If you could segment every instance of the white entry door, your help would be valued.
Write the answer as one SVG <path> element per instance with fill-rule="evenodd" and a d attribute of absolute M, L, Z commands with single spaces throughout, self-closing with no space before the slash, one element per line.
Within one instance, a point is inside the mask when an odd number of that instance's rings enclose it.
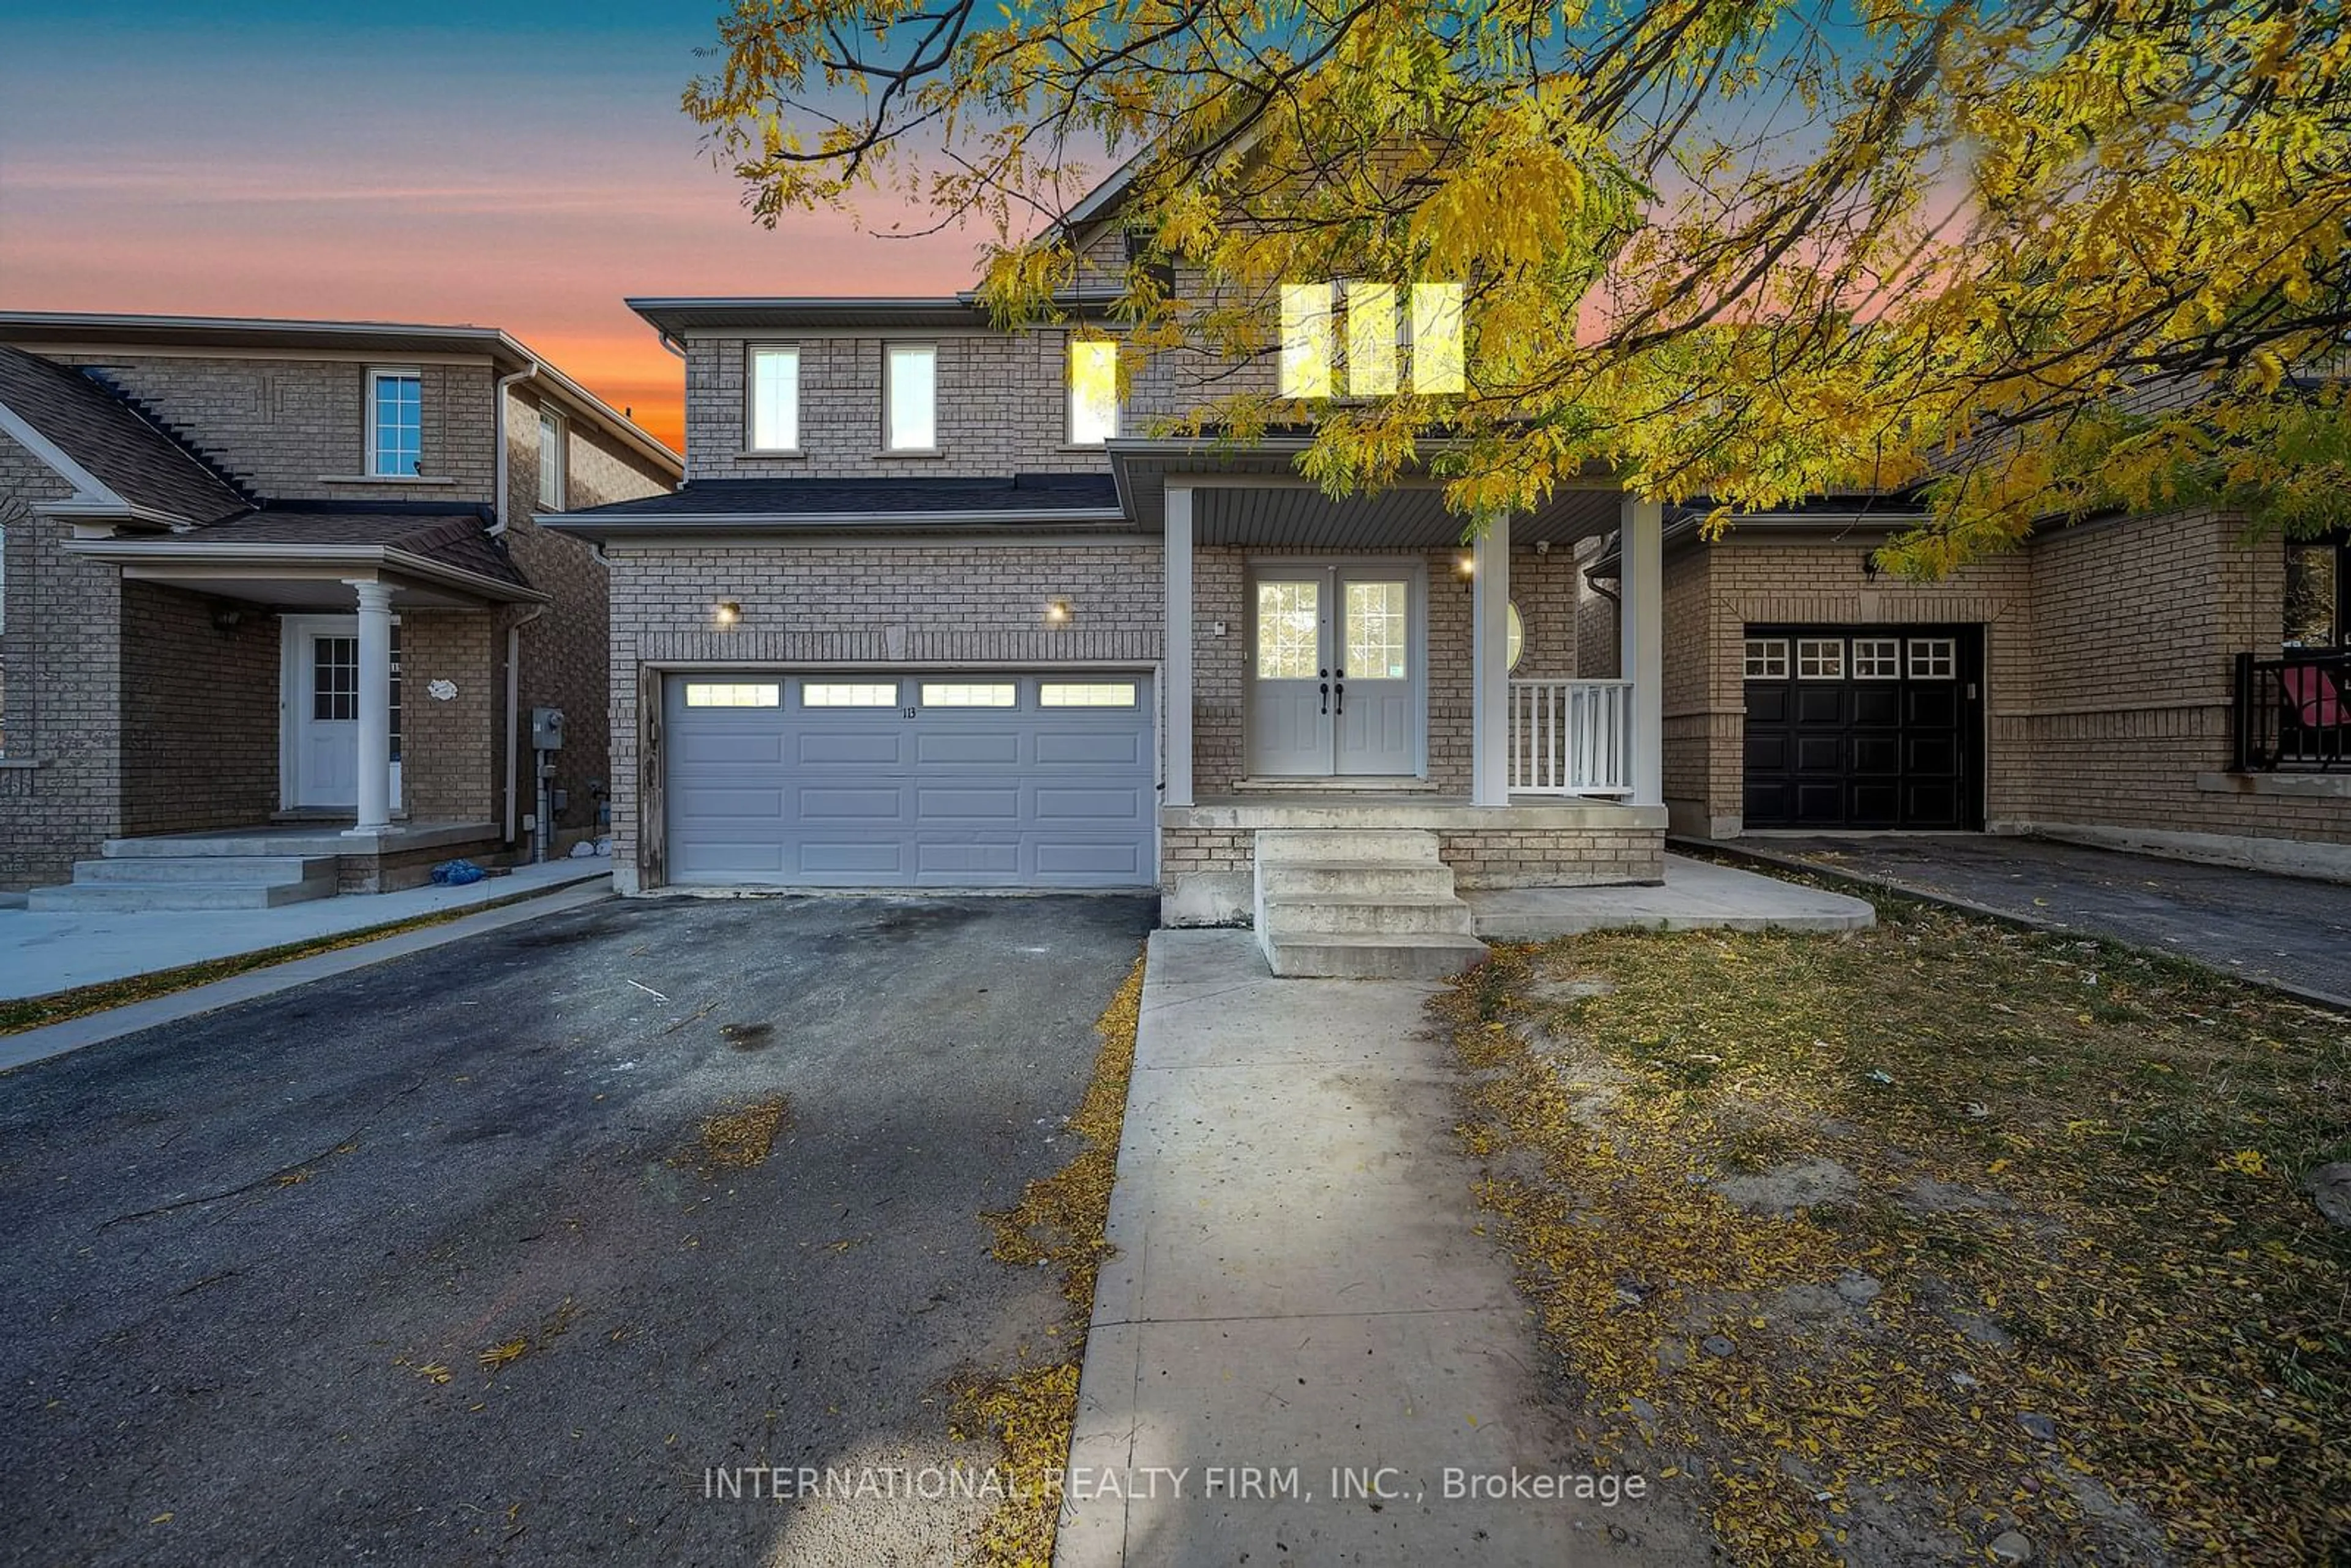
<path fill-rule="evenodd" d="M 288 809 L 355 809 L 357 801 L 357 752 L 360 693 L 357 616 L 287 616 L 283 621 L 281 690 L 284 732 L 281 744 L 281 802 Z M 391 718 L 391 802 L 396 810 L 401 804 L 401 636 L 397 620 L 392 630 Z"/>
<path fill-rule="evenodd" d="M 1248 713 L 1249 769 L 1253 775 L 1269 777 L 1410 776 L 1419 771 L 1420 655 L 1416 575 L 1396 566 L 1268 566 L 1254 573 L 1251 588 L 1251 684 Z"/>

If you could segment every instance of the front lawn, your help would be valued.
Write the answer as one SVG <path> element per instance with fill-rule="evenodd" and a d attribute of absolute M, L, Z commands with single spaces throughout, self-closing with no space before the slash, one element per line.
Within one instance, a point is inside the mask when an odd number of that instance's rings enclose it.
<path fill-rule="evenodd" d="M 1593 1444 L 1703 1492 L 1729 1559 L 1742 1563 L 1946 1561 L 2326 1563 L 2351 1554 L 2351 1232 L 2329 1224 L 2300 1184 L 2315 1166 L 2351 1158 L 2351 1023 L 2158 957 L 1889 902 L 1876 929 L 1846 936 L 1625 933 L 1502 949 L 1443 1000 L 1471 1082 L 1462 1135 L 1487 1168 L 1483 1196 L 1581 1402 Z"/>

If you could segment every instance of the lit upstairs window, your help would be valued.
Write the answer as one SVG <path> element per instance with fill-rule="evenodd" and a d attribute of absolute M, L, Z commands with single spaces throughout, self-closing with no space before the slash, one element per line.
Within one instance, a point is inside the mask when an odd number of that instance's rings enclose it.
<path fill-rule="evenodd" d="M 1069 440 L 1074 445 L 1098 445 L 1118 435 L 1117 348 L 1114 342 L 1102 340 L 1072 340 L 1069 344 Z"/>

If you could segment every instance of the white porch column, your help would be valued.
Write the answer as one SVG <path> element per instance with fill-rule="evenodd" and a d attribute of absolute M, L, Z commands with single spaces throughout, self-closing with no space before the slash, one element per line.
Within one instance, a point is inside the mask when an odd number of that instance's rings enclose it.
<path fill-rule="evenodd" d="M 350 580 L 347 584 L 355 591 L 358 605 L 358 677 L 359 688 L 356 781 L 357 821 L 345 836 L 372 836 L 390 830 L 391 712 L 390 708 L 392 588 L 377 580 Z"/>
<path fill-rule="evenodd" d="M 1187 486 L 1169 484 L 1164 497 L 1165 599 L 1163 760 L 1165 782 L 1161 803 L 1170 806 L 1194 805 L 1193 703 L 1194 699 L 1194 557 L 1193 490 Z"/>
<path fill-rule="evenodd" d="M 1508 608 L 1510 601 L 1510 517 L 1505 512 L 1493 517 L 1476 542 L 1473 567 L 1472 804 L 1480 807 L 1503 807 L 1509 804 L 1509 720 Z"/>
<path fill-rule="evenodd" d="M 1620 505 L 1620 672 L 1631 684 L 1631 805 L 1661 806 L 1664 802 L 1662 753 L 1662 503 L 1625 494 Z"/>

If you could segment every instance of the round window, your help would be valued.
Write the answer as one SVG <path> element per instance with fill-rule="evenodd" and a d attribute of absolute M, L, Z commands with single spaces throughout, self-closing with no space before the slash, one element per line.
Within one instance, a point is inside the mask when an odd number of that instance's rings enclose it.
<path fill-rule="evenodd" d="M 1507 629 L 1506 652 L 1507 668 L 1514 670 L 1520 662 L 1523 650 L 1524 634 L 1520 612 L 1514 602 L 1507 606 Z"/>

